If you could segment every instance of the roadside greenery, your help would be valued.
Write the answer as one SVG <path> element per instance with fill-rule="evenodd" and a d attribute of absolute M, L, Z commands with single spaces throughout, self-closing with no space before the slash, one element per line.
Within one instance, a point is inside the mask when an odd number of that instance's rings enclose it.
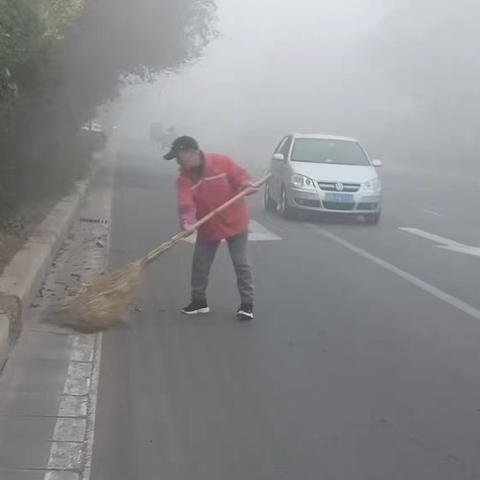
<path fill-rule="evenodd" d="M 165 69 L 175 69 L 198 56 L 215 33 L 213 27 L 215 12 L 214 0 L 42 0 L 0 0 L 0 223 L 4 225 L 14 216 L 22 203 L 63 193 L 85 171 L 93 148 L 85 134 L 80 134 L 82 125 L 93 117 L 97 108 L 115 98 L 124 80 L 138 77 L 146 81 Z"/>

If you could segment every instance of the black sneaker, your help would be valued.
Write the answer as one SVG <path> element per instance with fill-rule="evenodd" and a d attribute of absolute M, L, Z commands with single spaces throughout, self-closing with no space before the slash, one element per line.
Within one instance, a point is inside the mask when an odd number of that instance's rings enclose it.
<path fill-rule="evenodd" d="M 254 316 L 253 311 L 253 306 L 251 305 L 246 304 L 242 304 L 239 308 L 237 312 L 237 320 L 242 321 L 249 321 L 253 320 Z"/>
<path fill-rule="evenodd" d="M 210 312 L 210 309 L 206 301 L 192 300 L 192 302 L 186 307 L 181 310 L 181 313 L 187 315 L 206 314 Z"/>

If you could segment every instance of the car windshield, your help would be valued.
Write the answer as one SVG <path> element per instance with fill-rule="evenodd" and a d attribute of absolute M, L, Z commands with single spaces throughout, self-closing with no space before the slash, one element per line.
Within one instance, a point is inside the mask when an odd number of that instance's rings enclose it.
<path fill-rule="evenodd" d="M 297 139 L 294 144 L 291 161 L 296 162 L 302 162 L 347 165 L 360 165 L 362 166 L 369 165 L 369 161 L 365 153 L 358 143 L 352 141 L 342 140 L 321 139 L 309 138 Z"/>

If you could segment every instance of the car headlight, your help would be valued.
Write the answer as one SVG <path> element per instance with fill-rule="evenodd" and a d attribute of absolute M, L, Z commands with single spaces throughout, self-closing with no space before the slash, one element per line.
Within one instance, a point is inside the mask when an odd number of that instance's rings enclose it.
<path fill-rule="evenodd" d="M 368 193 L 372 193 L 376 194 L 381 193 L 382 189 L 382 185 L 380 180 L 379 178 L 375 178 L 363 184 L 363 191 Z"/>
<path fill-rule="evenodd" d="M 296 174 L 294 174 L 291 178 L 291 183 L 293 187 L 301 189 L 310 190 L 315 190 L 314 181 L 309 178 L 302 175 Z"/>

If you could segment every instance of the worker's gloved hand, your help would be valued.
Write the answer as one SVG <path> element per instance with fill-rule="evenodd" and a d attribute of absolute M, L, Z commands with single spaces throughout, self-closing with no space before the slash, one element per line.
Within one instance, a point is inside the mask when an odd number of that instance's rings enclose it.
<path fill-rule="evenodd" d="M 188 224 L 184 224 L 182 227 L 184 232 L 194 232 L 195 230 L 195 229 L 194 225 Z"/>
<path fill-rule="evenodd" d="M 260 187 L 256 186 L 253 182 L 249 182 L 245 185 L 245 189 L 247 189 L 249 190 L 249 194 L 247 195 L 252 195 L 256 193 L 260 190 Z"/>
<path fill-rule="evenodd" d="M 179 207 L 179 222 L 180 226 L 183 231 L 193 231 L 192 227 L 196 221 L 196 208 L 192 205 L 184 205 Z"/>

